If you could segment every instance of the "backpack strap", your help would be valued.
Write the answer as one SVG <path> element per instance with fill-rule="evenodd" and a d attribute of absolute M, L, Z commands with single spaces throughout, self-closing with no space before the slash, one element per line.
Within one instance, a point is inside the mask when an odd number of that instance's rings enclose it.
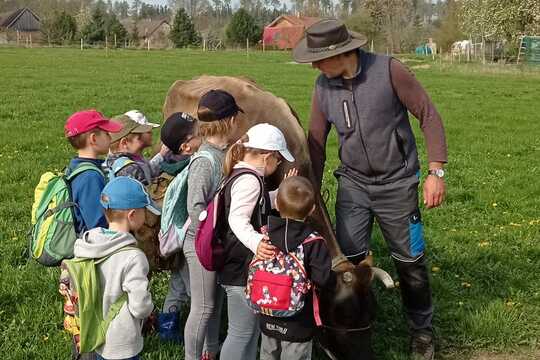
<path fill-rule="evenodd" d="M 312 288 L 313 300 L 313 313 L 315 322 L 317 326 L 322 326 L 322 321 L 320 315 L 319 300 L 318 296 L 316 292 L 316 288 L 313 284 Z M 302 242 L 302 246 L 316 241 L 324 241 L 324 238 L 319 235 L 316 233 L 312 233 Z"/>
<path fill-rule="evenodd" d="M 259 182 L 260 188 L 260 192 L 259 197 L 257 201 L 259 207 L 263 207 L 265 203 L 264 189 L 265 189 L 263 180 L 259 174 L 253 170 L 248 168 L 243 168 L 239 169 L 238 168 L 236 173 L 230 175 L 224 180 L 220 186 L 218 191 L 222 191 L 230 184 L 235 180 L 241 176 L 245 174 L 251 174 L 256 177 Z M 258 212 L 259 223 L 262 227 L 262 220 L 260 208 Z"/>
<path fill-rule="evenodd" d="M 97 171 L 97 172 L 103 176 L 104 176 L 104 174 L 102 170 L 95 164 L 91 162 L 81 162 L 71 171 L 66 177 L 66 181 L 70 182 L 77 176 L 86 171 L 91 170 Z"/>
<path fill-rule="evenodd" d="M 127 245 L 103 257 L 99 258 L 94 261 L 95 264 L 98 265 L 102 263 L 112 256 L 118 253 L 125 251 L 134 250 L 138 250 L 142 252 L 142 250 L 137 247 L 129 245 Z"/>
<path fill-rule="evenodd" d="M 219 184 L 220 184 L 222 176 L 221 171 L 221 166 L 220 162 L 216 161 L 216 160 L 209 151 L 204 150 L 196 152 L 193 156 L 192 154 L 189 164 L 186 166 L 190 167 L 194 161 L 200 158 L 204 158 L 210 161 L 213 169 L 214 187 L 212 193 L 216 193 L 220 188 Z"/>

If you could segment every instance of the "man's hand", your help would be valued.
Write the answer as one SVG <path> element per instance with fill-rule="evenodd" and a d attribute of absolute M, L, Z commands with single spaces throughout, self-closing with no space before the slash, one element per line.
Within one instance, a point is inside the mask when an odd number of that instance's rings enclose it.
<path fill-rule="evenodd" d="M 444 179 L 433 175 L 428 175 L 425 180 L 423 188 L 424 204 L 428 209 L 434 208 L 439 206 L 443 201 L 445 197 L 445 184 Z"/>

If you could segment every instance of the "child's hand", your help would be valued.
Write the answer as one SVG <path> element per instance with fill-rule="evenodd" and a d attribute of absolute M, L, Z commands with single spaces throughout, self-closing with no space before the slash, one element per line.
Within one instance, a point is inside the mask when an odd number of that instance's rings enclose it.
<path fill-rule="evenodd" d="M 292 168 L 284 175 L 284 179 L 289 178 L 287 177 L 298 176 L 298 169 L 296 168 Z"/>
<path fill-rule="evenodd" d="M 275 246 L 274 246 L 269 243 L 269 239 L 267 236 L 263 236 L 265 237 L 260 241 L 258 246 L 257 249 L 257 253 L 256 255 L 259 259 L 266 260 L 273 258 L 275 254 Z"/>
<path fill-rule="evenodd" d="M 170 151 L 170 149 L 164 144 L 163 143 L 159 152 L 164 158 Z"/>

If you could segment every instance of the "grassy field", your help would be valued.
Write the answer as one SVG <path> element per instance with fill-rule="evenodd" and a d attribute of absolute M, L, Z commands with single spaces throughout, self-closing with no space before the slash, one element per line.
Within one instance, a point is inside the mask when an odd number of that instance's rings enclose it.
<path fill-rule="evenodd" d="M 537 182 L 540 175 L 540 131 L 538 107 L 540 103 L 540 76 L 538 72 L 520 70 L 483 72 L 465 65 L 459 67 L 419 64 L 413 59 L 408 62 L 431 95 L 444 119 L 449 146 L 450 161 L 447 174 L 448 198 L 441 208 L 424 212 L 436 310 L 435 323 L 440 349 L 450 359 L 464 359 L 476 352 L 527 352 L 540 347 L 540 187 Z M 7 359 L 67 359 L 69 355 L 68 337 L 61 331 L 62 314 L 60 297 L 57 291 L 58 269 L 45 269 L 28 261 L 24 254 L 34 187 L 43 171 L 63 168 L 73 153 L 63 137 L 63 125 L 69 114 L 80 109 L 94 107 L 109 115 L 122 113 L 133 108 L 141 109 L 152 119 L 161 121 L 160 110 L 169 87 L 175 79 L 187 79 L 203 74 L 250 76 L 268 90 L 286 99 L 306 124 L 315 72 L 309 66 L 292 64 L 287 53 L 252 54 L 175 51 L 162 52 L 120 51 L 106 53 L 100 50 L 40 49 L 20 49 L 0 48 L 0 200 L 0 354 Z M 375 346 L 380 359 L 406 359 L 408 340 L 398 292 L 377 289 L 379 304 Z M 161 344 L 155 337 L 146 341 L 143 359 L 183 359 L 181 348 Z M 336 142 L 334 137 L 329 143 L 325 185 L 332 193 L 336 190 L 332 172 L 337 164 Z M 377 231 L 373 243 L 377 263 L 395 275 L 386 247 Z M 152 280 L 155 303 L 161 304 L 165 294 L 165 276 Z M 424 147 L 417 121 L 412 120 L 419 142 L 422 164 L 426 165 Z"/>

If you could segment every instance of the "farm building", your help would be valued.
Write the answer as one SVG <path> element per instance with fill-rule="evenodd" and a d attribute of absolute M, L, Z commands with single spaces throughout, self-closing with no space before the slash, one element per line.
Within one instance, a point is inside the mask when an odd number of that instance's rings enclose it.
<path fill-rule="evenodd" d="M 140 41 L 139 46 L 147 49 L 149 40 L 151 49 L 160 49 L 172 47 L 172 44 L 168 37 L 171 30 L 171 25 L 167 19 L 144 19 L 137 22 L 137 31 Z M 128 33 L 132 33 L 135 25 L 132 20 L 122 22 Z"/>
<path fill-rule="evenodd" d="M 41 39 L 41 23 L 40 19 L 33 11 L 28 8 L 21 8 L 12 12 L 4 14 L 0 14 L 0 43 L 7 43 L 11 42 L 24 43 L 30 43 L 35 42 Z"/>
<path fill-rule="evenodd" d="M 264 28 L 263 39 L 265 45 L 273 45 L 280 49 L 291 49 L 295 47 L 298 42 L 302 39 L 305 29 L 321 19 L 320 18 L 314 17 L 309 17 L 285 15 L 281 15 Z"/>

